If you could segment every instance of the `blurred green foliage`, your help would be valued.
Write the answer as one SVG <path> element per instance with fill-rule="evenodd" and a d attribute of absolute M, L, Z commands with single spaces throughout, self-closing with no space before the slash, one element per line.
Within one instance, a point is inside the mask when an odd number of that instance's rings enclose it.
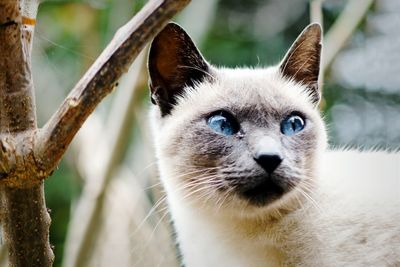
<path fill-rule="evenodd" d="M 50 241 L 54 249 L 56 256 L 54 266 L 61 266 L 63 252 L 66 232 L 68 227 L 68 223 L 70 219 L 71 201 L 79 196 L 80 188 L 75 174 L 63 162 L 50 178 L 46 180 L 45 184 L 46 196 L 46 200 L 48 208 L 49 209 L 52 221 L 50 235 Z"/>
<path fill-rule="evenodd" d="M 40 5 L 38 16 L 38 24 L 35 35 L 34 53 L 39 54 L 37 60 L 49 65 L 53 73 L 44 73 L 40 69 L 38 75 L 56 75 L 57 84 L 44 83 L 46 87 L 51 87 L 51 90 L 62 90 L 61 95 L 66 95 L 84 72 L 94 61 L 97 56 L 110 40 L 117 29 L 142 7 L 145 1 L 55 1 L 46 1 Z M 74 171 L 74 167 L 63 160 L 52 176 L 46 180 L 45 188 L 47 205 L 50 210 L 52 221 L 50 232 L 50 240 L 56 256 L 54 266 L 62 266 L 64 245 L 73 203 L 79 196 L 82 186 L 78 173 Z M 39 125 L 43 123 L 51 114 L 46 114 L 39 118 Z M 41 89 L 45 90 L 48 88 L 39 88 L 38 99 L 42 99 Z M 118 11 L 124 9 L 123 15 Z M 34 68 L 36 67 L 34 60 Z"/>

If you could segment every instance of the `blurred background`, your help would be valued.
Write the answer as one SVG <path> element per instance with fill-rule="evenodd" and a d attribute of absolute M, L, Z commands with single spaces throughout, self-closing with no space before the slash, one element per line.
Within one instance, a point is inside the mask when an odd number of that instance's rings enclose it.
<path fill-rule="evenodd" d="M 400 140 L 400 1 L 394 0 L 202 0 L 193 1 L 176 19 L 195 40 L 203 54 L 212 64 L 228 66 L 260 66 L 278 63 L 296 37 L 310 21 L 322 22 L 325 32 L 323 66 L 323 99 L 321 107 L 327 121 L 331 147 L 347 147 L 396 149 Z M 46 182 L 46 196 L 52 219 L 50 239 L 56 254 L 55 266 L 179 266 L 179 254 L 176 249 L 165 203 L 164 194 L 157 178 L 147 115 L 149 105 L 146 65 L 146 50 L 137 59 L 127 74 L 121 80 L 118 87 L 96 110 L 82 128 L 57 170 Z M 66 95 L 112 38 L 117 29 L 130 19 L 148 1 L 142 0 L 49 1 L 41 3 L 33 47 L 33 68 L 39 124 L 43 125 L 55 111 Z M 5 249 L 0 245 L 0 266 L 6 266 Z"/>

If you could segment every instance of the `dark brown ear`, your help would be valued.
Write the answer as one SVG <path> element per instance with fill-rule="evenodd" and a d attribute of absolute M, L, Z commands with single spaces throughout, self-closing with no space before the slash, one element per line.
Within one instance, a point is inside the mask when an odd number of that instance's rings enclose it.
<path fill-rule="evenodd" d="M 320 101 L 320 92 L 318 86 L 318 78 L 320 69 L 321 47 L 321 36 L 322 32 L 320 24 L 314 23 L 305 28 L 288 51 L 280 66 L 280 70 L 284 77 L 291 79 L 302 84 L 306 85 L 309 91 L 312 101 L 316 104 Z"/>
<path fill-rule="evenodd" d="M 151 92 L 151 97 L 152 103 L 158 105 L 163 116 L 169 114 L 176 103 L 177 97 L 183 94 L 186 87 L 193 86 L 196 82 L 200 82 L 207 76 L 209 76 L 209 66 L 202 56 L 189 36 L 180 26 L 174 23 L 169 23 L 154 39 L 151 45 L 148 60 L 148 67 L 150 79 L 149 85 Z"/>

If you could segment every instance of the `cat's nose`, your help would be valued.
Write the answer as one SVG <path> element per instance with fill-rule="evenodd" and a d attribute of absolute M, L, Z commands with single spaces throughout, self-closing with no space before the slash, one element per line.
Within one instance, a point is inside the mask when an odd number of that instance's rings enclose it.
<path fill-rule="evenodd" d="M 258 153 L 254 158 L 254 159 L 268 174 L 272 174 L 277 168 L 281 163 L 283 159 L 279 154 L 271 153 Z"/>

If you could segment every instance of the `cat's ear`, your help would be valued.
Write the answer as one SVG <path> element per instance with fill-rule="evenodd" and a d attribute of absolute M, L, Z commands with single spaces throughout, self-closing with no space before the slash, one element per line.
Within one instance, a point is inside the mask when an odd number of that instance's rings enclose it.
<path fill-rule="evenodd" d="M 320 24 L 314 23 L 305 28 L 296 40 L 287 53 L 280 65 L 280 70 L 283 76 L 305 85 L 308 89 L 312 100 L 315 104 L 318 104 L 320 97 L 320 92 L 318 84 L 319 70 L 320 72 L 322 30 Z"/>
<path fill-rule="evenodd" d="M 209 76 L 209 64 L 206 62 L 188 34 L 178 25 L 174 23 L 169 23 L 154 39 L 151 45 L 148 60 L 148 67 L 150 79 L 149 84 L 151 92 L 151 97 L 152 103 L 158 105 L 163 116 L 169 114 L 176 102 L 178 96 L 184 94 L 183 90 L 188 86 L 193 86 L 195 82 L 200 82 L 207 76 Z"/>

